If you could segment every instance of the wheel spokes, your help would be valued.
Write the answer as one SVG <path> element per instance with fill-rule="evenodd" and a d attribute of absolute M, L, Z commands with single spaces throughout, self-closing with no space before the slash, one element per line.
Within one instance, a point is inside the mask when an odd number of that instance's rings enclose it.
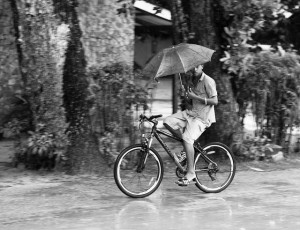
<path fill-rule="evenodd" d="M 196 157 L 195 167 L 195 171 L 197 176 L 197 180 L 199 187 L 208 192 L 219 191 L 223 190 L 230 182 L 234 174 L 233 161 L 231 155 L 227 149 L 222 146 L 216 145 L 207 146 L 204 154 Z"/>
<path fill-rule="evenodd" d="M 118 172 L 120 184 L 121 188 L 122 187 L 128 192 L 136 195 L 143 194 L 152 190 L 157 183 L 161 175 L 160 163 L 158 159 L 154 154 L 149 152 L 148 156 L 145 158 L 145 156 L 140 154 L 143 153 L 140 149 L 136 149 L 128 152 L 120 159 L 119 166 L 123 162 L 127 164 L 126 168 L 119 167 Z M 145 164 L 143 162 L 146 158 Z"/>

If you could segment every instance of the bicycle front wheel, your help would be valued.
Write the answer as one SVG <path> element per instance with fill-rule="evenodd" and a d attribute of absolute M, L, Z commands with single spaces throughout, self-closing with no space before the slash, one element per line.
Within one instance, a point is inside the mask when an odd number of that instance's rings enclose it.
<path fill-rule="evenodd" d="M 162 180 L 163 176 L 163 162 L 160 156 L 154 148 L 150 148 L 146 158 L 141 144 L 137 144 L 128 147 L 121 152 L 117 158 L 114 167 L 114 178 L 117 185 L 120 190 L 125 194 L 130 197 L 137 198 L 142 198 L 148 196 L 154 192 L 159 186 Z M 141 161 L 145 161 L 145 165 L 141 168 Z"/>
<path fill-rule="evenodd" d="M 206 145 L 202 148 L 205 150 L 205 154 L 198 154 L 195 159 L 196 184 L 197 187 L 204 192 L 209 193 L 217 193 L 222 191 L 229 186 L 233 179 L 235 175 L 236 168 L 236 164 L 233 156 L 229 148 L 225 145 L 221 143 L 215 142 Z"/>

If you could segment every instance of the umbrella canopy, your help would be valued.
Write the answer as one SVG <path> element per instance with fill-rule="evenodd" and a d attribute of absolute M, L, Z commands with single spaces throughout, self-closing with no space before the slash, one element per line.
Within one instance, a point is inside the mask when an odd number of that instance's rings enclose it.
<path fill-rule="evenodd" d="M 198 45 L 193 44 L 181 43 L 181 44 L 168 48 L 164 49 L 154 56 L 151 60 L 145 67 L 143 70 L 143 74 L 156 78 L 173 74 L 180 73 L 185 73 L 198 65 L 203 64 L 210 61 L 212 56 L 215 51 L 205 47 Z"/>

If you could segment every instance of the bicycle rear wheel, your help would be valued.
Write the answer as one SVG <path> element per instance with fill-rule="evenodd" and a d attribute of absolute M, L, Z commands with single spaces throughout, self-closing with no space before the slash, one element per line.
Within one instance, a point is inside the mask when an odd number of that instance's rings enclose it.
<path fill-rule="evenodd" d="M 145 165 L 141 168 L 141 162 L 145 157 L 145 152 L 144 152 L 141 144 L 137 144 L 128 147 L 121 152 L 117 158 L 114 167 L 114 178 L 117 185 L 120 190 L 125 194 L 130 197 L 136 198 L 140 198 L 148 196 L 154 192 L 159 186 L 162 180 L 163 176 L 163 162 L 160 156 L 157 151 L 152 148 L 149 149 L 149 153 L 146 159 Z"/>
<path fill-rule="evenodd" d="M 235 175 L 236 168 L 236 164 L 233 156 L 229 148 L 225 145 L 221 143 L 215 142 L 214 143 L 210 143 L 203 147 L 205 154 L 198 154 L 195 159 L 196 184 L 197 187 L 204 192 L 209 193 L 217 193 L 222 191 L 228 187 L 232 181 Z"/>

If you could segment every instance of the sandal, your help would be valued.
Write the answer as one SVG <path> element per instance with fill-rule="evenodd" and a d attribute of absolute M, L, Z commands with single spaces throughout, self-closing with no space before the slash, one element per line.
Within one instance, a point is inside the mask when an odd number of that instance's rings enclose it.
<path fill-rule="evenodd" d="M 184 178 L 180 178 L 177 182 L 174 182 L 180 186 L 187 186 L 193 181 L 195 181 L 195 177 L 190 180 L 188 180 L 185 176 Z"/>

